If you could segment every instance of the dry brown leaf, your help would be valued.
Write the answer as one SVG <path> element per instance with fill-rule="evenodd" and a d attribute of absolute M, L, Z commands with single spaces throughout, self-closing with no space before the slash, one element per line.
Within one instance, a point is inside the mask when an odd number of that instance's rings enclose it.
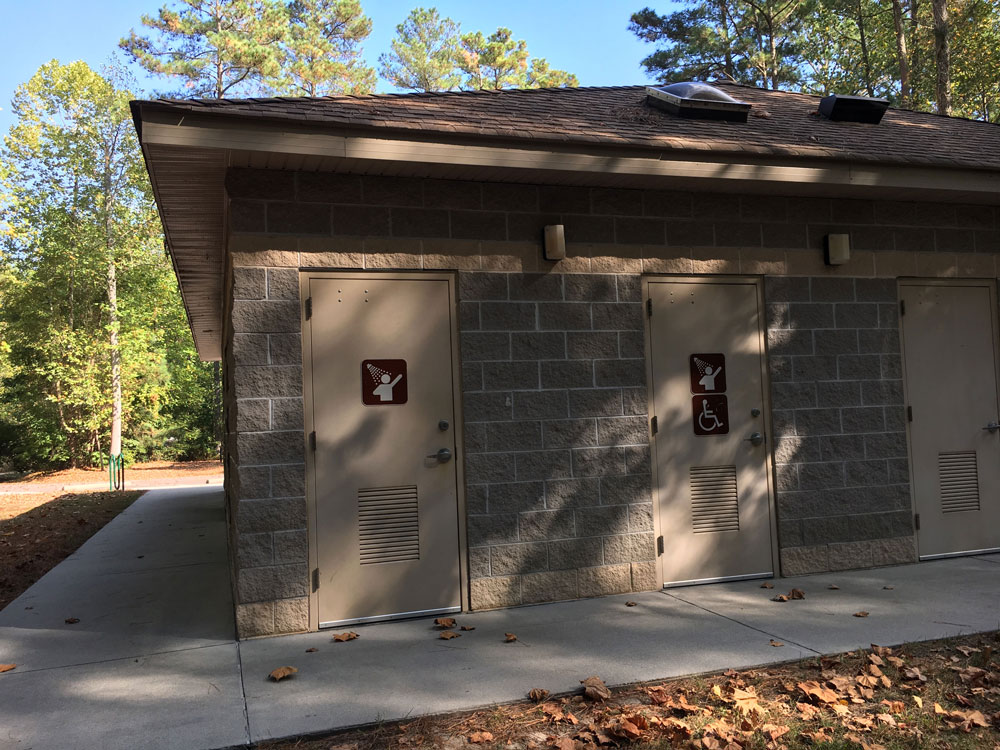
<path fill-rule="evenodd" d="M 895 586 L 891 586 L 887 585 L 883 587 L 883 590 L 893 590 Z"/>
<path fill-rule="evenodd" d="M 760 588 L 767 589 L 772 589 L 774 588 L 774 584 L 770 582 L 765 582 L 761 584 Z"/>
<path fill-rule="evenodd" d="M 895 727 L 897 723 L 893 716 L 887 713 L 877 714 L 876 719 L 880 724 L 891 727 Z"/>
<path fill-rule="evenodd" d="M 771 741 L 776 741 L 777 739 L 790 731 L 789 726 L 770 724 L 764 724 L 760 731 Z"/>
<path fill-rule="evenodd" d="M 834 727 L 826 726 L 812 732 L 800 732 L 799 736 L 802 737 L 812 744 L 820 744 L 829 742 L 833 737 Z"/>
<path fill-rule="evenodd" d="M 784 645 L 785 644 L 781 642 L 773 639 L 770 639 L 770 645 L 773 647 L 783 647 Z"/>
<path fill-rule="evenodd" d="M 889 664 L 898 669 L 902 668 L 904 665 L 904 660 L 898 657 L 890 656 L 885 659 Z"/>
<path fill-rule="evenodd" d="M 811 720 L 819 713 L 819 709 L 815 706 L 813 704 L 801 702 L 796 702 L 796 709 L 802 714 L 801 718 L 804 720 Z"/>
<path fill-rule="evenodd" d="M 12 670 L 16 668 L 17 664 L 0 664 L 0 673 L 4 673 Z"/>
<path fill-rule="evenodd" d="M 874 677 L 879 677 L 883 676 L 883 674 L 879 667 L 874 664 L 870 664 L 868 668 L 869 674 Z"/>
<path fill-rule="evenodd" d="M 608 733 L 614 737 L 624 738 L 629 741 L 635 741 L 642 737 L 643 732 L 639 727 L 628 718 L 623 717 L 617 717 L 607 724 L 605 728 Z"/>
<path fill-rule="evenodd" d="M 672 717 L 668 717 L 664 719 L 655 718 L 655 722 L 659 728 L 659 733 L 665 737 L 672 745 L 678 745 L 682 742 L 686 742 L 691 738 L 692 732 L 691 728 L 684 722 Z"/>
<path fill-rule="evenodd" d="M 576 750 L 581 747 L 581 743 L 577 742 L 570 737 L 566 736 L 564 737 L 554 738 L 550 738 L 549 746 L 558 750 Z"/>
<path fill-rule="evenodd" d="M 836 703 L 839 698 L 835 692 L 823 686 L 818 682 L 814 681 L 799 682 L 797 686 L 807 698 L 813 698 L 822 703 L 831 704 Z"/>
<path fill-rule="evenodd" d="M 789 601 L 789 597 L 783 594 L 779 594 L 771 599 L 771 601 L 780 602 L 785 602 Z"/>
<path fill-rule="evenodd" d="M 863 688 L 868 688 L 872 689 L 878 686 L 878 679 L 866 674 L 861 674 L 856 677 L 856 683 Z"/>
<path fill-rule="evenodd" d="M 477 731 L 470 734 L 468 738 L 469 742 L 475 744 L 482 744 L 494 741 L 494 735 L 487 731 Z"/>
<path fill-rule="evenodd" d="M 904 669 L 903 673 L 904 678 L 908 681 L 918 681 L 922 683 L 926 683 L 927 678 L 923 675 L 918 667 L 912 667 Z"/>
<path fill-rule="evenodd" d="M 70 617 L 65 619 L 65 623 L 68 624 L 76 624 L 80 622 L 79 618 L 74 617 Z"/>
<path fill-rule="evenodd" d="M 517 641 L 517 637 L 515 634 L 511 633 L 507 632 L 509 633 L 505 633 L 505 642 L 509 643 Z"/>
<path fill-rule="evenodd" d="M 834 584 L 830 584 L 827 588 L 829 590 L 838 590 L 841 588 L 840 587 Z"/>
<path fill-rule="evenodd" d="M 352 631 L 342 633 L 333 635 L 333 642 L 345 642 L 357 639 L 359 636 L 358 634 Z"/>
<path fill-rule="evenodd" d="M 742 713 L 746 715 L 759 710 L 758 697 L 753 687 L 745 689 L 737 688 L 733 691 L 732 699 L 737 709 Z"/>
<path fill-rule="evenodd" d="M 845 705 L 841 703 L 828 704 L 830 708 L 837 716 L 842 717 L 847 715 L 850 713 L 850 709 Z"/>
<path fill-rule="evenodd" d="M 275 669 L 268 675 L 273 681 L 277 682 L 298 672 L 297 668 L 290 666 L 284 666 Z"/>
<path fill-rule="evenodd" d="M 550 694 L 548 690 L 537 688 L 533 688 L 528 693 L 528 698 L 537 703 L 544 701 Z"/>
<path fill-rule="evenodd" d="M 918 708 L 921 709 L 923 708 L 923 700 L 921 696 L 913 696 L 914 701 Z"/>
<path fill-rule="evenodd" d="M 583 693 L 586 698 L 593 701 L 603 701 L 609 699 L 611 695 L 610 691 L 602 680 L 598 676 L 594 675 L 580 682 L 584 686 Z"/>
<path fill-rule="evenodd" d="M 448 640 L 456 638 L 461 637 L 461 634 L 450 630 L 446 630 L 439 633 L 439 638 L 441 639 Z"/>
<path fill-rule="evenodd" d="M 637 602 L 632 601 L 628 601 L 624 603 L 626 607 L 633 607 L 637 606 Z"/>
<path fill-rule="evenodd" d="M 473 626 L 462 625 L 460 628 L 461 631 L 470 632 L 475 630 L 476 628 Z"/>
<path fill-rule="evenodd" d="M 869 616 L 869 612 L 865 611 L 861 611 L 854 613 L 854 617 L 864 618 Z"/>
<path fill-rule="evenodd" d="M 318 651 L 318 649 L 314 647 L 312 647 L 305 650 L 306 653 L 313 653 Z"/>
<path fill-rule="evenodd" d="M 790 599 L 795 600 L 801 600 L 805 598 L 805 592 L 802 590 L 797 588 L 793 588 L 788 595 Z"/>
<path fill-rule="evenodd" d="M 869 663 L 876 666 L 884 666 L 885 662 L 878 655 L 873 653 L 874 654 L 869 654 L 868 659 Z"/>
<path fill-rule="evenodd" d="M 445 630 L 453 628 L 456 626 L 456 620 L 453 618 L 436 618 L 434 621 L 434 625 L 441 629 Z"/>
<path fill-rule="evenodd" d="M 981 649 L 973 647 L 961 645 L 956 647 L 956 650 L 960 652 L 964 656 L 968 657 L 973 653 L 980 653 Z"/>

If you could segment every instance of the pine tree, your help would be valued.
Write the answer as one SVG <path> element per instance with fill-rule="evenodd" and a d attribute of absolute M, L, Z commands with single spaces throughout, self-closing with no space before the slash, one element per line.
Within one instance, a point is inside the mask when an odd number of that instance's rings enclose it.
<path fill-rule="evenodd" d="M 391 52 L 382 54 L 379 58 L 381 76 L 397 88 L 426 92 L 435 91 L 448 91 L 459 87 L 462 79 L 457 67 L 460 26 L 449 18 L 441 18 L 436 8 L 426 9 L 419 7 L 412 10 L 406 19 L 396 27 L 396 36 L 391 43 Z"/>
<path fill-rule="evenodd" d="M 535 67 L 529 67 L 530 56 L 525 40 L 515 40 L 510 29 L 500 28 L 488 37 L 481 32 L 463 34 L 460 38 L 458 66 L 465 75 L 464 87 L 475 90 L 482 89 L 525 88 L 547 85 L 562 86 L 574 86 L 579 85 L 576 76 L 561 70 L 552 70 L 544 59 L 534 61 Z"/>

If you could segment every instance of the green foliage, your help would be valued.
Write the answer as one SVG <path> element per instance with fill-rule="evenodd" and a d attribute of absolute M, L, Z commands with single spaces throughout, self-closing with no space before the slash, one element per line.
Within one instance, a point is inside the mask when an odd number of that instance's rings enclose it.
<path fill-rule="evenodd" d="M 426 9 L 419 7 L 412 10 L 407 18 L 396 27 L 396 37 L 391 43 L 391 52 L 382 54 L 379 59 L 381 75 L 397 88 L 426 92 L 435 91 L 449 91 L 459 87 L 462 78 L 456 66 L 458 51 L 459 25 L 449 18 L 441 19 L 436 8 Z"/>
<path fill-rule="evenodd" d="M 322 96 L 339 93 L 356 94 L 368 94 L 374 91 L 376 77 L 374 69 L 365 65 L 361 57 L 361 44 L 371 33 L 372 21 L 364 15 L 359 0 L 293 0 L 288 7 L 289 24 L 282 49 L 280 72 L 270 83 L 273 90 L 279 95 Z"/>
<path fill-rule="evenodd" d="M 546 86 L 575 86 L 579 84 L 576 76 L 561 70 L 552 70 L 544 59 L 533 59 L 529 68 L 530 57 L 525 40 L 515 40 L 510 29 L 500 27 L 496 32 L 487 37 L 480 31 L 461 35 L 459 45 L 458 67 L 465 75 L 464 87 L 475 90 L 486 89 L 523 88 Z"/>
<path fill-rule="evenodd" d="M 15 92 L 12 109 L 17 120 L 4 140 L 1 207 L 5 216 L 0 283 L 4 304 L 0 316 L 0 433 L 6 434 L 0 457 L 27 466 L 96 464 L 107 451 L 112 408 L 112 353 L 120 353 L 124 432 L 133 439 L 174 425 L 192 429 L 211 419 L 188 405 L 204 405 L 207 367 L 197 362 L 171 268 L 163 250 L 158 221 L 128 107 L 129 93 L 118 70 L 100 76 L 81 61 L 63 65 L 51 60 Z M 215 445 L 210 432 L 189 445 L 191 453 L 208 454 Z M 111 316 L 109 272 L 117 277 L 117 315 Z M 117 348 L 112 342 L 112 328 L 117 334 Z"/>

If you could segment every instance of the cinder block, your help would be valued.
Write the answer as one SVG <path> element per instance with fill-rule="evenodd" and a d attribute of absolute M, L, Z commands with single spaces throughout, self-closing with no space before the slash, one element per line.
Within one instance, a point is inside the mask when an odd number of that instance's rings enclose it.
<path fill-rule="evenodd" d="M 515 360 L 561 360 L 566 358 L 566 334 L 562 332 L 511 332 L 511 358 Z"/>
<path fill-rule="evenodd" d="M 588 448 L 574 449 L 572 453 L 573 469 L 572 473 L 574 477 L 601 476 L 626 473 L 625 466 L 625 456 L 623 447 L 605 447 L 601 448 Z"/>
<path fill-rule="evenodd" d="M 521 594 L 521 580 L 519 576 L 505 576 L 473 579 L 470 583 L 470 605 L 473 610 L 480 610 L 514 606 L 522 603 Z"/>
<path fill-rule="evenodd" d="M 273 497 L 297 498 L 305 494 L 305 466 L 301 463 L 294 464 L 276 465 L 271 467 L 271 479 L 272 493 Z M 298 528 L 304 526 L 303 524 L 288 526 L 283 528 Z"/>
<path fill-rule="evenodd" d="M 527 604 L 532 603 L 559 601 L 579 598 L 579 591 L 577 580 L 577 572 L 573 570 L 546 572 L 528 574 L 522 577 L 522 587 L 523 603 Z"/>
<path fill-rule="evenodd" d="M 540 541 L 562 539 L 576 536 L 573 510 L 543 510 L 545 511 L 527 512 L 519 514 L 519 536 L 522 541 Z"/>
<path fill-rule="evenodd" d="M 242 500 L 236 504 L 236 519 L 237 529 L 242 533 L 257 533 L 302 528 L 306 526 L 306 513 L 305 498 L 285 498 Z"/>
<path fill-rule="evenodd" d="M 541 387 L 549 389 L 562 388 L 588 388 L 594 386 L 593 362 L 587 360 L 564 360 L 560 361 L 546 361 L 541 363 Z"/>
<path fill-rule="evenodd" d="M 563 390 L 547 390 L 543 391 L 522 391 L 513 393 L 513 415 L 515 420 L 546 419 L 565 419 L 569 414 L 567 392 Z"/>
<path fill-rule="evenodd" d="M 266 213 L 267 221 L 267 231 L 271 233 L 303 235 L 329 235 L 331 231 L 331 206 L 326 204 L 314 204 L 290 202 L 268 201 Z"/>
<path fill-rule="evenodd" d="M 506 332 L 485 332 L 471 331 L 461 333 L 461 357 L 463 362 L 498 360 L 507 360 L 511 359 L 510 334 Z"/>
<path fill-rule="evenodd" d="M 523 543 L 518 544 L 494 546 L 490 548 L 490 568 L 493 575 L 503 576 L 539 572 L 547 569 L 547 546 L 543 543 Z"/>
<path fill-rule="evenodd" d="M 301 336 L 297 333 L 269 334 L 268 341 L 270 364 L 276 366 L 301 364 L 302 358 Z"/>
<path fill-rule="evenodd" d="M 547 509 L 556 510 L 596 505 L 600 498 L 600 489 L 599 480 L 595 478 L 576 478 L 574 479 L 556 479 L 545 482 L 545 505 Z"/>
<path fill-rule="evenodd" d="M 824 544 L 810 547 L 797 547 L 785 548 L 780 551 L 781 571 L 782 576 L 791 576 L 830 571 L 830 566 L 828 546 Z"/>
<path fill-rule="evenodd" d="M 518 481 L 559 479 L 571 476 L 570 452 L 566 450 L 545 450 L 547 451 L 522 452 L 516 453 L 516 477 Z"/>
<path fill-rule="evenodd" d="M 576 535 L 580 537 L 620 535 L 628 533 L 628 505 L 623 505 L 587 507 L 575 509 L 576 525 Z"/>
<path fill-rule="evenodd" d="M 561 301 L 564 297 L 563 280 L 563 274 L 551 273 L 527 273 L 523 274 L 510 274 L 508 280 L 510 300 L 522 301 Z"/>
<path fill-rule="evenodd" d="M 274 603 L 274 633 L 289 633 L 305 631 L 309 629 L 309 603 L 307 597 L 279 600 Z"/>
<path fill-rule="evenodd" d="M 873 561 L 872 548 L 870 542 L 847 542 L 845 543 L 833 543 L 829 545 L 829 560 L 830 570 L 847 570 L 868 567 L 872 567 Z"/>
<path fill-rule="evenodd" d="M 237 467 L 233 475 L 234 495 L 238 500 L 267 498 L 271 496 L 270 481 L 270 470 L 268 466 L 258 467 Z"/>
<path fill-rule="evenodd" d="M 299 300 L 299 274 L 297 269 L 277 268 L 269 268 L 267 272 L 267 298 L 271 300 Z"/>
<path fill-rule="evenodd" d="M 520 390 L 537 389 L 539 385 L 539 364 L 535 361 L 498 361 L 483 363 L 483 379 L 484 389 L 493 391 L 502 390 Z"/>
<path fill-rule="evenodd" d="M 235 300 L 231 314 L 234 333 L 253 333 L 300 332 L 300 309 L 298 303 L 289 301 L 269 301 Z"/>
<path fill-rule="evenodd" d="M 274 533 L 274 562 L 278 564 L 297 562 L 305 562 L 308 558 L 308 535 L 306 529 L 288 531 L 279 531 Z"/>
<path fill-rule="evenodd" d="M 233 271 L 233 298 L 239 300 L 261 300 L 266 298 L 266 269 L 256 267 L 235 267 Z"/>
<path fill-rule="evenodd" d="M 496 483 L 488 485 L 488 508 L 490 514 L 503 514 L 545 510 L 545 496 L 544 483 L 539 481 L 530 482 Z"/>
<path fill-rule="evenodd" d="M 307 566 L 303 563 L 244 569 L 237 572 L 237 590 L 240 603 L 247 603 L 307 596 L 308 578 Z"/>
<path fill-rule="evenodd" d="M 263 464 L 272 464 L 302 462 L 304 454 L 304 435 L 299 431 L 292 432 L 276 432 L 242 433 L 238 434 L 236 440 L 236 456 L 239 463 L 244 465 Z"/>
<path fill-rule="evenodd" d="M 272 533 L 258 533 L 254 534 L 237 534 L 237 556 L 240 568 L 258 567 L 272 565 L 274 561 Z"/>
<path fill-rule="evenodd" d="M 299 398 L 279 398 L 271 400 L 271 429 L 278 430 L 303 430 L 303 400 Z"/>
<path fill-rule="evenodd" d="M 515 474 L 514 453 L 488 453 L 486 454 L 475 454 L 466 456 L 466 480 L 471 484 L 512 481 L 516 478 Z"/>
<path fill-rule="evenodd" d="M 631 591 L 631 566 L 627 564 L 621 564 L 579 569 L 578 573 L 579 591 L 581 597 L 589 597 L 625 593 Z"/>
<path fill-rule="evenodd" d="M 617 288 L 615 275 L 609 274 L 574 274 L 565 277 L 565 297 L 567 301 L 611 302 L 617 301 Z"/>
<path fill-rule="evenodd" d="M 471 579 L 486 577 L 490 575 L 490 547 L 481 547 L 469 549 L 469 575 Z"/>
<path fill-rule="evenodd" d="M 599 387 L 637 387 L 646 385 L 646 374 L 645 361 L 641 359 L 612 359 L 610 360 L 595 360 L 594 365 L 594 376 L 595 384 Z"/>
<path fill-rule="evenodd" d="M 553 541 L 548 543 L 550 570 L 574 569 L 603 564 L 603 545 L 600 537 L 589 537 L 580 539 L 572 539 Z"/>
<path fill-rule="evenodd" d="M 233 355 L 235 364 L 239 366 L 268 365 L 268 337 L 264 334 L 235 334 L 232 339 Z"/>
<path fill-rule="evenodd" d="M 297 200 L 311 202 L 342 203 L 360 203 L 362 199 L 361 178 L 355 175 L 326 172 L 297 172 Z"/>
<path fill-rule="evenodd" d="M 600 478 L 600 491 L 601 505 L 612 505 L 642 503 L 649 503 L 651 496 L 651 479 L 648 473 L 619 476 L 605 476 Z"/>
<path fill-rule="evenodd" d="M 564 334 L 566 338 L 567 354 L 570 359 L 592 360 L 597 359 L 614 359 L 619 356 L 618 333 L 609 331 L 581 332 L 571 332 Z"/>
<path fill-rule="evenodd" d="M 616 564 L 620 563 L 655 560 L 655 545 L 653 533 L 640 533 L 603 537 L 604 553 L 604 559 L 606 563 Z"/>
<path fill-rule="evenodd" d="M 591 304 L 584 302 L 544 302 L 538 304 L 538 329 L 543 330 L 561 330 L 565 331 L 580 330 L 591 330 Z"/>
<path fill-rule="evenodd" d="M 236 400 L 235 406 L 237 430 L 241 432 L 258 432 L 270 430 L 270 401 L 266 399 L 245 399 Z"/>
<path fill-rule="evenodd" d="M 243 639 L 274 634 L 274 603 L 269 601 L 246 604 L 237 604 L 236 609 L 236 615 L 237 635 L 239 639 Z"/>
<path fill-rule="evenodd" d="M 518 542 L 518 516 L 514 514 L 486 515 L 468 516 L 468 539 L 470 547 L 481 547 Z"/>
<path fill-rule="evenodd" d="M 913 536 L 898 537 L 900 538 L 875 540 L 871 542 L 872 556 L 872 564 L 876 566 L 895 565 L 916 562 L 917 558 L 915 542 Z"/>
<path fill-rule="evenodd" d="M 656 573 L 656 566 L 655 561 L 644 561 L 630 563 L 631 575 L 631 584 L 633 592 L 657 590 L 661 589 L 661 584 Z"/>

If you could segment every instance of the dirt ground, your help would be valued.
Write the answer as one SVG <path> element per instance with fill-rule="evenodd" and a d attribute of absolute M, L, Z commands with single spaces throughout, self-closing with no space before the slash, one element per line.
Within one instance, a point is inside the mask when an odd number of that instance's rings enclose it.
<path fill-rule="evenodd" d="M 222 464 L 218 461 L 204 461 L 176 462 L 158 461 L 126 466 L 126 483 L 151 479 L 191 477 L 222 474 Z M 0 481 L 0 492 L 4 483 L 49 484 L 73 485 L 108 482 L 108 469 L 86 468 L 31 473 L 20 477 L 8 476 Z"/>
<path fill-rule="evenodd" d="M 552 697 L 540 689 L 523 702 L 478 711 L 385 724 L 323 737 L 259 744 L 257 750 L 334 750 L 503 748 L 507 750 L 598 750 L 602 748 L 689 748 L 701 750 L 849 750 L 895 750 L 932 748 L 936 750 L 1000 750 L 1000 636 L 1000 632 L 909 645 L 892 649 L 879 647 L 754 670 L 725 672 L 653 684 L 648 682 L 608 691 L 598 677 L 582 674 L 580 694 Z M 778 659 L 782 644 L 773 641 Z"/>
<path fill-rule="evenodd" d="M 133 502 L 142 493 L 137 491 L 122 492 L 0 494 L 0 610 L 4 607 L 60 562 L 77 549 L 88 539 Z"/>

